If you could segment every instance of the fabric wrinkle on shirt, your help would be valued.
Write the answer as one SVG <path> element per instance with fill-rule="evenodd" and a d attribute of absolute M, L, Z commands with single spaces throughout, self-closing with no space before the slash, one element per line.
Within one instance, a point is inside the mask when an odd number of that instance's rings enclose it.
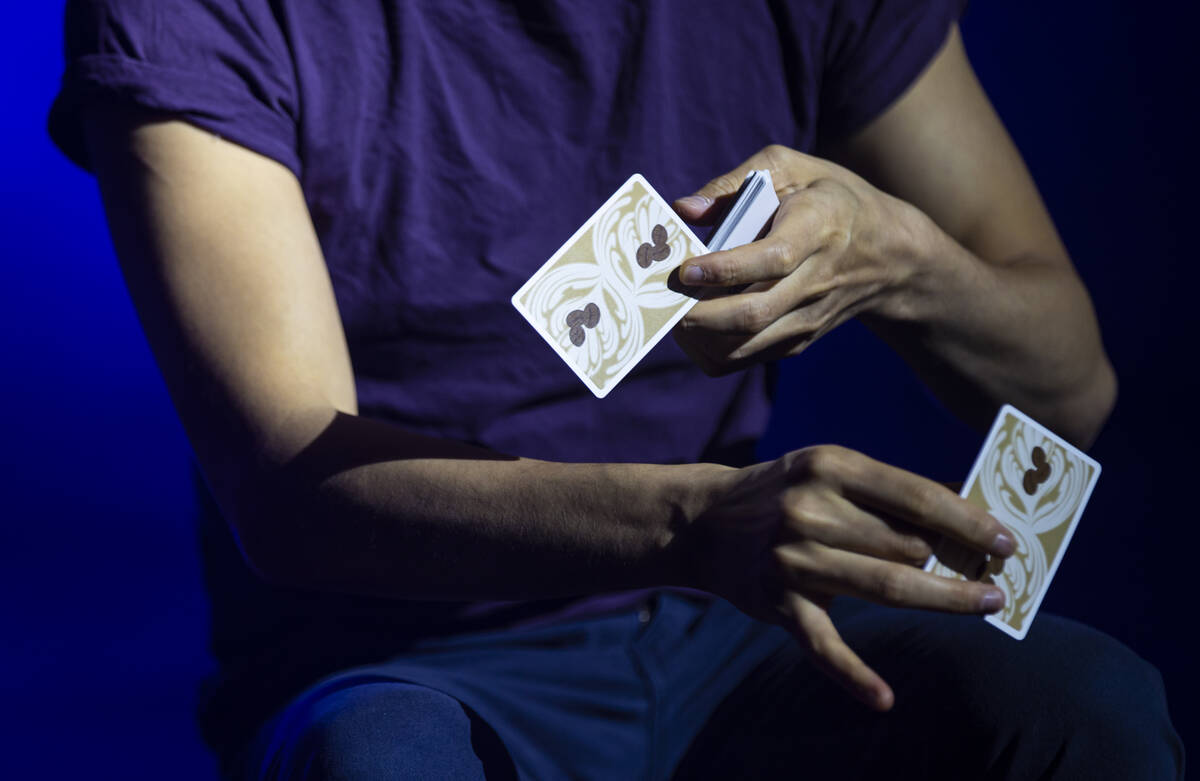
<path fill-rule="evenodd" d="M 297 175 L 328 267 L 352 358 L 361 413 L 421 433 L 471 442 L 511 455 L 567 462 L 691 463 L 703 460 L 744 461 L 767 425 L 770 399 L 762 367 L 720 378 L 707 378 L 670 339 L 664 339 L 606 400 L 596 400 L 510 306 L 509 297 L 630 173 L 640 172 L 668 199 L 688 194 L 772 142 L 815 153 L 822 138 L 843 138 L 879 114 L 909 86 L 943 43 L 963 0 L 815 0 L 728 2 L 583 3 L 349 0 L 333 3 L 262 0 L 71 0 L 66 7 L 66 71 L 49 119 L 52 138 L 72 159 L 87 167 L 81 120 L 87 107 L 127 107 L 171 115 L 279 162 Z M 636 608 L 646 591 L 524 602 L 403 602 L 273 588 L 257 580 L 242 561 L 228 529 L 198 479 L 202 509 L 199 529 L 219 672 L 204 689 L 205 738 L 222 754 L 234 750 L 263 719 L 301 688 L 336 670 L 394 656 L 424 638 Z"/>

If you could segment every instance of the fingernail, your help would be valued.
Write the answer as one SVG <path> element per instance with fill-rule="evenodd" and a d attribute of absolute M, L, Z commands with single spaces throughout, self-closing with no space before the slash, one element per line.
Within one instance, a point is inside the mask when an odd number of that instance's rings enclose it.
<path fill-rule="evenodd" d="M 692 285 L 702 283 L 705 278 L 705 273 L 702 267 L 695 265 L 689 265 L 682 269 L 680 275 L 681 281 L 685 284 Z"/>
<path fill-rule="evenodd" d="M 1013 537 L 1005 533 L 998 533 L 993 543 L 992 547 L 994 553 L 1003 556 L 1009 556 L 1016 552 L 1016 543 Z"/>
<path fill-rule="evenodd" d="M 713 203 L 712 199 L 703 196 L 695 195 L 679 198 L 677 203 L 683 207 L 693 211 L 704 211 Z"/>
<path fill-rule="evenodd" d="M 991 613 L 1000 610 L 1004 605 L 1004 595 L 1002 591 L 998 590 L 989 590 L 983 596 L 980 601 L 980 606 L 983 611 Z"/>

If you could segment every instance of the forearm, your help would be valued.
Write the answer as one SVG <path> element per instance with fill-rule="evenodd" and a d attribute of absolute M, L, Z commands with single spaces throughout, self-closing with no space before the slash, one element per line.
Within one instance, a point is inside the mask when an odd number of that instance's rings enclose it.
<path fill-rule="evenodd" d="M 474 448 L 413 435 L 389 424 L 340 413 L 302 453 L 277 469 L 266 469 L 236 492 L 234 525 L 249 560 L 267 580 L 293 586 L 413 599 L 526 599 L 679 583 L 679 568 L 670 545 L 676 532 L 698 515 L 708 501 L 698 486 L 726 471 L 722 467 L 630 464 L 567 464 L 510 458 Z"/>
<path fill-rule="evenodd" d="M 986 261 L 969 251 L 913 208 L 902 217 L 915 225 L 902 233 L 909 245 L 902 251 L 913 271 L 881 307 L 865 314 L 862 319 L 902 354 L 931 388 L 957 413 L 974 424 L 985 426 L 1001 403 L 1012 403 L 1082 447 L 1092 443 L 1111 410 L 1117 382 L 1104 352 L 1095 315 L 1086 289 L 1065 258 L 1053 258 L 1051 251 L 995 262 Z"/>

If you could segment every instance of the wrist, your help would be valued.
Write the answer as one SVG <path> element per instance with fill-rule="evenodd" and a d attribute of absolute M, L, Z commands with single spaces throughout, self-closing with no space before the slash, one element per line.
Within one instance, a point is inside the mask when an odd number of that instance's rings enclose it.
<path fill-rule="evenodd" d="M 697 520 L 731 490 L 741 470 L 716 464 L 701 463 L 671 467 L 668 478 L 661 485 L 661 498 L 670 510 L 670 529 L 661 549 L 663 585 L 693 588 L 702 588 L 701 579 L 695 575 L 698 571 L 694 548 L 683 541 L 690 539 L 688 532 Z"/>
<path fill-rule="evenodd" d="M 872 247 L 868 250 L 888 271 L 886 283 L 867 309 L 868 314 L 893 322 L 915 323 L 922 322 L 931 302 L 944 287 L 942 280 L 945 270 L 939 260 L 945 253 L 943 245 L 948 238 L 937 224 L 917 207 L 891 196 L 883 195 L 886 228 L 876 232 Z"/>

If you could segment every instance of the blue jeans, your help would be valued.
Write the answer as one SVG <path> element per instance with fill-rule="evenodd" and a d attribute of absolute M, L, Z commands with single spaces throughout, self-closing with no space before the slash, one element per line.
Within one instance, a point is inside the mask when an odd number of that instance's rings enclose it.
<path fill-rule="evenodd" d="M 387 663 L 345 671 L 310 688 L 262 728 L 245 761 L 246 777 L 272 779 L 722 779 L 989 778 L 1182 779 L 1184 751 L 1168 717 L 1159 673 L 1120 643 L 1077 623 L 1042 614 L 1024 641 L 1014 641 L 976 618 L 887 609 L 852 601 L 835 603 L 835 621 L 846 639 L 896 690 L 896 705 L 890 713 L 876 714 L 853 701 L 810 664 L 794 639 L 783 629 L 752 620 L 722 600 L 708 601 L 662 591 L 638 609 L 519 631 L 498 630 L 431 640 Z"/>

